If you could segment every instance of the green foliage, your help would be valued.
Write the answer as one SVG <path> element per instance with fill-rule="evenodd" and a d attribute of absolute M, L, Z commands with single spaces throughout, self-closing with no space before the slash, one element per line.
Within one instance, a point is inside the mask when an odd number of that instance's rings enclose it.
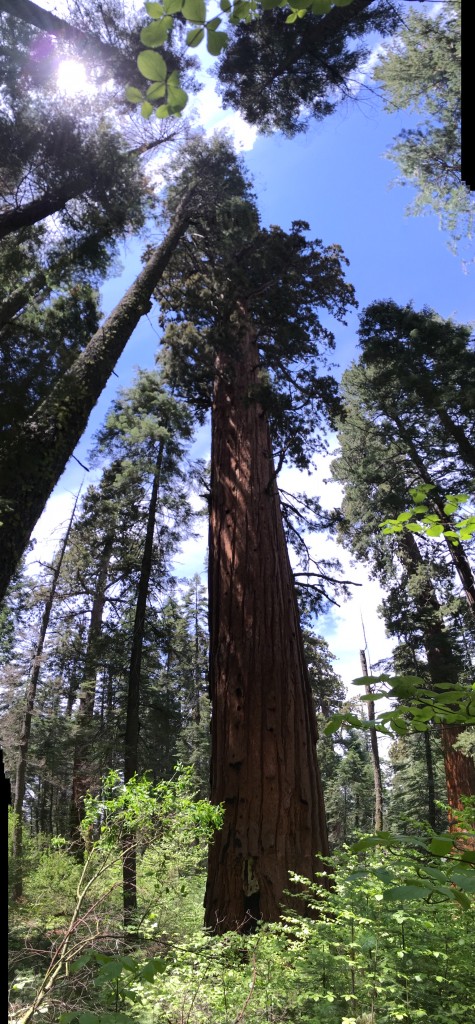
<path fill-rule="evenodd" d="M 137 61 L 141 74 L 149 81 L 160 83 L 164 91 L 152 93 L 149 87 L 146 94 L 149 101 L 164 96 L 165 102 L 154 109 L 157 117 L 179 116 L 188 101 L 187 93 L 181 88 L 175 70 L 170 74 L 162 57 L 153 50 L 164 46 L 171 37 L 176 20 L 189 27 L 185 39 L 187 47 L 196 48 L 206 37 L 206 49 L 211 56 L 217 57 L 231 44 L 231 50 L 235 45 L 236 32 L 247 28 L 253 41 L 259 38 L 260 24 L 271 25 L 276 37 L 275 44 L 278 49 L 280 37 L 284 37 L 284 46 L 292 43 L 292 28 L 289 40 L 285 38 L 289 31 L 286 25 L 296 26 L 305 15 L 309 15 L 310 25 L 305 25 L 304 46 L 309 36 L 310 68 L 313 72 L 318 65 L 315 61 L 314 22 L 320 43 L 328 44 L 326 38 L 326 23 L 321 34 L 319 24 L 333 9 L 348 9 L 355 0 L 242 0 L 221 0 L 221 16 L 216 17 L 215 11 L 209 18 L 206 0 L 163 0 L 163 3 L 146 3 L 146 10 L 152 21 L 141 30 L 140 39 L 143 45 L 153 48 L 140 52 Z M 336 103 L 326 99 L 320 100 L 318 94 L 338 82 L 344 87 L 344 76 L 355 69 L 364 58 L 366 52 L 360 49 L 352 54 L 346 40 L 362 35 L 368 29 L 387 27 L 394 22 L 394 13 L 385 2 L 383 11 L 368 13 L 362 5 L 355 4 L 355 14 L 343 12 L 337 21 L 329 21 L 329 33 L 336 38 L 330 41 L 330 58 L 337 66 L 329 72 L 325 63 L 325 70 L 316 83 L 304 82 L 302 74 L 296 76 L 301 91 L 312 98 L 315 114 L 320 104 L 322 113 L 329 113 Z M 131 103 L 142 103 L 145 97 L 135 87 L 129 86 L 125 96 Z M 295 90 L 290 88 L 293 117 L 298 117 Z M 259 110 L 245 111 L 252 124 L 261 116 Z M 222 30 L 223 15 L 228 27 L 227 31 Z M 290 117 L 288 101 L 284 117 Z M 293 63 L 290 59 L 286 65 L 288 73 Z M 220 66 L 221 80 L 226 62 Z M 224 70 L 224 80 L 229 81 L 229 77 Z M 296 45 L 300 46 L 301 31 Z M 276 127 L 280 118 L 276 112 Z M 256 44 L 261 51 L 261 41 Z"/>
<path fill-rule="evenodd" d="M 430 511 L 428 505 L 423 504 L 431 490 L 435 490 L 435 485 L 420 485 L 416 488 L 409 488 L 409 493 L 415 504 L 406 511 L 400 513 L 398 517 L 385 519 L 380 525 L 383 534 L 390 534 L 399 533 L 406 529 L 414 533 L 421 533 L 428 537 L 438 537 L 443 536 L 451 538 L 452 543 L 457 546 L 461 540 L 470 541 L 475 533 L 475 515 L 471 515 L 451 521 L 450 527 L 446 528 L 446 523 L 442 521 L 439 513 Z M 443 511 L 445 516 L 451 517 L 456 514 L 460 514 L 461 509 L 470 499 L 470 495 L 466 494 L 446 495 L 444 500 Z"/>
<path fill-rule="evenodd" d="M 415 186 L 416 196 L 406 212 L 418 215 L 431 209 L 438 215 L 440 226 L 451 234 L 454 249 L 462 239 L 471 237 L 475 207 L 470 191 L 460 178 L 460 0 L 448 0 L 435 15 L 430 11 L 409 10 L 403 28 L 375 66 L 374 77 L 382 86 L 386 111 L 409 109 L 418 115 L 417 127 L 401 130 L 387 155 L 397 163 L 401 173 L 400 183 Z"/>
<path fill-rule="evenodd" d="M 421 677 L 405 675 L 391 677 L 385 673 L 378 673 L 370 677 L 363 677 L 353 680 L 355 685 L 371 687 L 371 694 L 359 697 L 363 701 L 378 701 L 382 699 L 393 699 L 398 702 L 388 711 L 376 712 L 374 724 L 350 712 L 342 711 L 332 717 L 325 728 L 325 734 L 330 735 L 336 732 L 344 722 L 353 727 L 367 729 L 373 728 L 386 734 L 407 735 L 409 731 L 423 732 L 428 730 L 431 724 L 454 724 L 471 726 L 475 725 L 475 684 L 468 686 L 457 683 L 436 683 L 431 689 Z"/>
<path fill-rule="evenodd" d="M 445 1024 L 448 1019 L 464 1024 L 472 1017 L 475 1003 L 472 971 L 474 910 L 472 893 L 467 893 L 468 907 L 462 912 L 460 905 L 446 897 L 439 903 L 427 892 L 421 901 L 422 886 L 403 881 L 423 858 L 414 859 L 414 848 L 390 846 L 354 852 L 343 851 L 332 865 L 334 887 L 329 893 L 317 885 L 310 890 L 317 909 L 315 920 L 288 914 L 278 925 L 263 925 L 251 936 L 229 933 L 220 939 L 196 934 L 175 948 L 164 973 L 157 974 L 152 981 L 133 980 L 122 989 L 126 1011 L 142 1024 L 164 1019 L 170 1024 L 178 1024 L 187 1019 L 195 1024 L 273 1021 L 312 1024 L 359 1024 L 376 1020 L 381 1024 L 394 1024 L 397 1020 L 409 1024 L 426 1019 L 433 1024 Z M 463 870 L 475 871 L 466 860 Z M 426 861 L 435 860 L 435 855 L 427 854 Z M 401 891 L 391 897 L 397 884 Z"/>

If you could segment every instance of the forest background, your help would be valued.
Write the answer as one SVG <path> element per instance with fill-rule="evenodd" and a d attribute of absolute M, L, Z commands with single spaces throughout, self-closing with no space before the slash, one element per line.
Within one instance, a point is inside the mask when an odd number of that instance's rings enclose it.
<path fill-rule="evenodd" d="M 210 80 L 178 120 L 162 122 L 161 146 L 145 170 L 158 190 L 168 182 L 167 215 L 181 217 L 172 179 L 205 158 L 235 192 L 223 220 L 216 219 L 211 250 L 201 206 L 153 305 L 132 335 L 32 536 L 36 542 L 7 594 L 2 630 L 2 735 L 18 813 L 12 817 L 13 956 L 10 981 L 14 1019 L 25 1024 L 36 1015 L 84 1024 L 146 1020 L 289 1020 L 343 1024 L 444 1019 L 447 1008 L 464 1024 L 474 1008 L 470 972 L 473 871 L 473 704 L 471 698 L 475 596 L 470 550 L 473 523 L 453 542 L 458 500 L 446 496 L 461 491 L 467 515 L 473 510 L 473 253 L 465 224 L 453 252 L 449 199 L 442 228 L 433 212 L 406 218 L 404 208 L 417 194 L 409 182 L 387 191 L 395 168 L 383 155 L 398 133 L 418 126 L 417 112 L 385 113 L 374 69 L 385 48 L 379 36 L 369 34 L 368 52 L 334 111 L 299 134 L 262 136 L 237 113 L 224 112 Z M 266 894 L 261 864 L 252 858 L 236 873 L 226 860 L 229 839 L 219 846 L 219 814 L 207 803 L 209 744 L 205 505 L 215 510 L 207 476 L 210 446 L 206 407 L 207 349 L 196 358 L 180 316 L 195 317 L 213 331 L 213 316 L 182 283 L 198 259 L 207 298 L 206 268 L 217 252 L 226 267 L 228 247 L 255 237 L 252 196 L 227 142 L 204 142 L 224 125 L 253 177 L 261 223 L 261 272 L 270 238 L 303 254 L 302 219 L 320 239 L 306 265 L 333 280 L 313 329 L 336 335 L 327 369 L 343 380 L 343 413 L 328 377 L 316 386 L 324 405 L 318 409 L 305 374 L 307 351 L 291 383 L 293 406 L 279 404 L 288 367 L 279 333 L 295 298 L 283 275 L 275 301 L 275 344 L 283 362 L 274 362 L 259 399 L 268 409 L 277 448 L 278 478 L 299 598 L 311 692 L 306 695 L 321 730 L 312 853 L 324 875 L 306 869 L 308 850 L 289 856 L 298 871 L 314 880 L 299 917 L 296 878 L 281 926 L 255 927 L 275 920 L 283 886 L 277 871 Z M 26 406 L 48 392 L 37 337 L 52 329 L 50 355 L 61 363 L 61 329 L 81 346 L 95 327 L 95 302 L 85 272 L 63 308 L 46 280 L 13 315 L 3 303 L 3 370 L 14 421 L 23 387 Z M 106 317 L 141 270 L 143 246 L 160 243 L 156 223 L 149 217 L 139 233 L 141 188 L 131 177 L 129 223 L 118 227 L 115 263 L 101 280 L 101 256 L 89 281 L 100 286 L 100 306 Z M 56 111 L 81 117 L 93 97 L 75 60 L 57 67 Z M 352 689 L 351 678 L 366 671 L 363 646 L 371 673 L 387 687 L 378 750 L 367 726 L 379 695 Z M 419 513 L 437 513 L 423 526 L 395 521 L 395 532 L 382 534 L 380 523 L 411 504 L 409 485 L 419 484 Z M 200 930 L 205 847 L 217 826 L 209 856 L 205 923 L 217 932 L 238 926 L 224 941 Z M 155 369 L 157 347 L 166 327 L 166 386 L 162 393 Z M 148 151 L 150 136 L 138 115 L 127 138 Z M 214 802 L 219 802 L 219 723 L 214 713 Z M 306 492 L 314 535 L 293 506 L 295 491 Z M 92 224 L 111 200 L 110 167 L 106 189 L 89 209 Z M 282 833 L 291 842 L 300 836 L 294 799 Z M 10 69 L 8 86 L 28 126 L 28 107 Z M 304 410 L 312 409 L 321 436 L 309 470 L 313 442 Z M 434 995 L 428 962 L 442 957 L 445 966 Z M 418 4 L 430 21 L 440 17 L 445 3 Z M 73 201 L 68 230 L 88 230 Z M 42 5 L 67 19 L 82 5 Z M 338 250 L 327 249 L 319 266 L 318 247 L 337 243 L 349 286 L 342 281 Z M 211 661 L 216 655 L 216 605 L 211 604 Z M 53 220 L 43 236 L 48 244 L 63 243 Z M 416 381 L 402 351 L 420 360 Z M 188 390 L 198 423 L 179 401 Z M 7 70 L 14 52 L 10 41 L 1 52 Z M 295 734 L 304 750 L 315 730 Z M 326 801 L 327 827 L 323 822 L 319 771 Z M 28 251 L 28 231 L 20 237 L 19 253 Z M 19 172 L 12 160 L 5 189 Z M 248 718 L 249 755 L 256 735 Z M 393 325 L 402 348 L 390 348 Z M 93 14 L 110 31 L 103 8 Z M 299 387 L 311 405 L 295 402 Z M 237 917 L 243 891 L 246 916 Z M 287 730 L 283 748 L 296 746 Z M 121 188 L 119 158 L 114 195 Z M 337 578 L 354 581 L 345 592 Z M 17 188 L 31 187 L 27 174 Z"/>

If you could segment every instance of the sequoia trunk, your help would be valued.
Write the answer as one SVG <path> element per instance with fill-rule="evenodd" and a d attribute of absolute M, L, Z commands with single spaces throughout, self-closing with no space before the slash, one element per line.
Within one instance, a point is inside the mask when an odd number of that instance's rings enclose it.
<path fill-rule="evenodd" d="M 266 414 L 251 396 L 258 381 L 258 352 L 251 326 L 240 308 L 240 323 L 236 325 L 236 353 L 233 359 L 221 353 L 217 356 L 212 417 L 211 492 L 209 546 L 210 683 L 212 703 L 212 802 L 224 804 L 224 823 L 210 847 L 204 921 L 215 931 L 251 928 L 255 919 L 277 920 L 291 870 L 311 880 L 320 867 L 315 855 L 328 853 L 323 797 L 316 755 L 316 727 L 291 569 L 284 534 Z"/>

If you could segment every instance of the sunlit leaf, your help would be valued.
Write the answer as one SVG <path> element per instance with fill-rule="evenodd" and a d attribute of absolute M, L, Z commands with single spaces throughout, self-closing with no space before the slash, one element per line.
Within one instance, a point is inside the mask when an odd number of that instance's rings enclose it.
<path fill-rule="evenodd" d="M 129 85 L 126 89 L 126 98 L 129 102 L 134 103 L 139 103 L 143 102 L 143 95 L 140 90 Z"/>
<path fill-rule="evenodd" d="M 190 22 L 204 24 L 206 20 L 206 7 L 205 0 L 184 0 L 182 11 L 185 18 Z"/>
<path fill-rule="evenodd" d="M 140 72 L 148 79 L 152 81 L 166 81 L 167 70 L 165 62 L 162 56 L 152 50 L 145 50 L 138 54 L 137 62 Z"/>

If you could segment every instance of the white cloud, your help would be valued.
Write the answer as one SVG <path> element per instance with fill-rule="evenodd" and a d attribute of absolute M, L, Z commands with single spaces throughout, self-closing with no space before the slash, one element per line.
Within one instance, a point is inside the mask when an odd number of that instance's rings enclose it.
<path fill-rule="evenodd" d="M 203 127 L 208 137 L 216 131 L 226 130 L 231 136 L 238 151 L 247 151 L 252 150 L 257 136 L 257 129 L 247 124 L 238 112 L 224 111 L 221 97 L 217 93 L 214 81 L 207 75 L 203 75 L 204 85 L 202 89 L 190 102 L 190 110 L 196 114 L 198 123 Z"/>

